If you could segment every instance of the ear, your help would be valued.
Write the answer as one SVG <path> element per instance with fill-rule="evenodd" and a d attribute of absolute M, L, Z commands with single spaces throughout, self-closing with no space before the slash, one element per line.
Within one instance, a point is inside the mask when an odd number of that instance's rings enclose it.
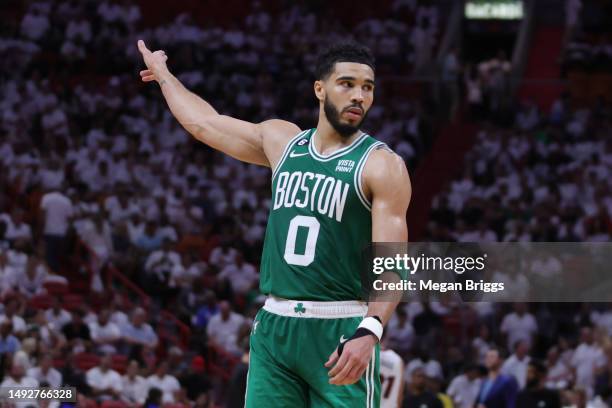
<path fill-rule="evenodd" d="M 325 90 L 323 86 L 323 82 L 319 80 L 318 80 L 314 82 L 314 90 L 316 98 L 320 101 L 323 101 L 325 98 Z"/>

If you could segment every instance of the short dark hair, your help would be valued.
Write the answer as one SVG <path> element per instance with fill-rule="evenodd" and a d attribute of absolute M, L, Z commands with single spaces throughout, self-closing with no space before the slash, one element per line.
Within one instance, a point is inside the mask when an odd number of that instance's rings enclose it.
<path fill-rule="evenodd" d="M 373 55 L 369 48 L 354 41 L 344 41 L 332 45 L 323 49 L 317 56 L 315 72 L 316 78 L 320 80 L 325 80 L 333 71 L 335 64 L 339 62 L 352 62 L 364 64 L 369 66 L 375 71 L 375 60 Z"/>

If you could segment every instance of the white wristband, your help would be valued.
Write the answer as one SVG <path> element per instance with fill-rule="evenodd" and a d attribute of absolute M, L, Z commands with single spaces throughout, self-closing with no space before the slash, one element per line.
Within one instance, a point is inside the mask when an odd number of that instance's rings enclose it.
<path fill-rule="evenodd" d="M 376 318 L 372 317 L 365 317 L 359 325 L 358 328 L 363 328 L 373 333 L 378 339 L 380 341 L 382 337 L 383 333 L 383 325 Z"/>

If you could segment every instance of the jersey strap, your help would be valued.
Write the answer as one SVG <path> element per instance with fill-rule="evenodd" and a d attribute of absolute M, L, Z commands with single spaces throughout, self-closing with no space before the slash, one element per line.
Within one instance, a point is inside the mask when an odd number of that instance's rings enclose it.
<path fill-rule="evenodd" d="M 372 151 L 377 147 L 386 145 L 382 142 L 377 142 L 370 145 L 359 161 L 356 167 L 356 170 L 354 174 L 354 187 L 358 197 L 367 210 L 371 212 L 371 202 L 365 195 L 362 188 L 362 175 L 367 159 Z"/>

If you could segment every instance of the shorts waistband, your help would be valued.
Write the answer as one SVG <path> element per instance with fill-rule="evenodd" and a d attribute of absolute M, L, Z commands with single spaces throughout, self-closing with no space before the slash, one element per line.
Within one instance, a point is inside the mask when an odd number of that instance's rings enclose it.
<path fill-rule="evenodd" d="M 326 302 L 314 301 L 292 300 L 284 299 L 271 296 L 266 299 L 263 309 L 271 313 L 283 316 L 293 317 L 333 319 L 338 318 L 364 317 L 367 312 L 367 303 L 359 301 L 334 301 Z"/>

